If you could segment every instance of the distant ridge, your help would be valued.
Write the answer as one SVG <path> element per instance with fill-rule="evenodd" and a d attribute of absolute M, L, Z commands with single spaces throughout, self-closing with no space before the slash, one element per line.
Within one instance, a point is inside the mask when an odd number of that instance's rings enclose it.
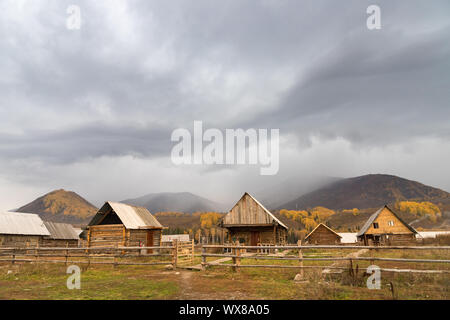
<path fill-rule="evenodd" d="M 214 211 L 222 212 L 226 209 L 224 205 L 199 196 L 188 192 L 172 193 L 165 192 L 167 193 L 156 193 L 148 194 L 144 196 L 132 199 L 124 200 L 120 202 L 132 205 L 145 207 L 152 213 L 167 211 L 190 213 L 201 211 L 203 212 Z"/>
<path fill-rule="evenodd" d="M 75 192 L 59 189 L 46 194 L 25 205 L 13 211 L 38 214 L 43 220 L 55 222 L 61 222 L 75 224 L 86 224 L 98 209 Z"/>
<path fill-rule="evenodd" d="M 329 184 L 312 192 L 300 196 L 294 200 L 285 203 L 277 209 L 305 209 L 319 206 L 323 206 L 334 210 L 358 208 L 360 209 L 380 207 L 385 204 L 393 203 L 400 201 L 408 200 L 438 202 L 442 201 L 446 202 L 450 200 L 450 193 L 421 183 L 392 175 L 378 174 L 371 174 L 362 176 L 340 180 L 336 182 Z"/>

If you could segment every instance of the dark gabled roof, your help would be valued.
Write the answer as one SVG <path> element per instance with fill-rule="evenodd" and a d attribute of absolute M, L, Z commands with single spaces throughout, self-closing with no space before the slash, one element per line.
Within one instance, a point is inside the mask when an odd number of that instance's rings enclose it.
<path fill-rule="evenodd" d="M 386 208 L 387 209 L 402 223 L 412 232 L 417 235 L 417 231 L 407 223 L 400 218 L 398 214 L 395 213 L 391 208 L 386 205 L 382 207 L 369 217 L 369 218 L 358 233 L 357 232 L 357 236 L 361 236 L 367 232 L 371 225 L 376 219 L 382 211 L 382 210 Z"/>
<path fill-rule="evenodd" d="M 318 224 L 305 238 L 305 240 L 312 234 L 321 226 L 323 226 L 330 231 L 335 234 L 340 238 L 342 238 L 342 236 L 341 236 L 329 227 L 322 223 Z"/>
<path fill-rule="evenodd" d="M 163 227 L 153 215 L 146 208 L 142 207 L 134 206 L 122 203 L 108 201 L 101 207 L 97 213 L 93 218 L 89 224 L 89 226 L 95 225 L 101 221 L 105 214 L 109 212 L 109 209 L 112 209 L 117 215 L 125 227 L 125 228 L 130 229 L 163 228 Z"/>
<path fill-rule="evenodd" d="M 74 228 L 69 224 L 44 221 L 44 224 L 47 229 L 50 233 L 50 235 L 48 238 L 55 240 L 78 240 L 79 238 L 78 234 Z"/>

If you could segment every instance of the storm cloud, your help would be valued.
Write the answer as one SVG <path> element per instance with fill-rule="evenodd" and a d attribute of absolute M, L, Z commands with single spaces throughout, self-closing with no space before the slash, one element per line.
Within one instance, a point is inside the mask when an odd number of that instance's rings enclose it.
<path fill-rule="evenodd" d="M 381 8 L 382 30 L 367 30 L 367 8 L 373 1 L 289 1 L 285 0 L 181 1 L 140 1 L 136 0 L 98 1 L 4 1 L 0 4 L 0 195 L 0 209 L 9 209 L 55 188 L 73 189 L 97 204 L 106 199 L 119 200 L 151 192 L 174 191 L 192 191 L 219 201 L 227 201 L 245 190 L 257 189 L 266 179 L 258 175 L 258 169 L 246 166 L 193 166 L 175 167 L 170 160 L 171 132 L 179 126 L 191 130 L 194 120 L 201 120 L 209 128 L 280 128 L 280 181 L 297 173 L 306 172 L 345 177 L 368 173 L 392 173 L 450 190 L 449 170 L 445 160 L 450 154 L 450 3 L 446 1 L 376 1 Z M 67 7 L 72 4 L 80 6 L 82 23 L 80 31 L 66 28 Z"/>

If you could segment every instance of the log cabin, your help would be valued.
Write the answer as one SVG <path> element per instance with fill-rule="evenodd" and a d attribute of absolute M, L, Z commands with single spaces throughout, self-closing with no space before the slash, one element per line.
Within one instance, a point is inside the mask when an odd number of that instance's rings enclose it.
<path fill-rule="evenodd" d="M 0 213 L 0 246 L 5 247 L 19 247 L 23 248 L 30 247 L 38 247 L 43 238 L 50 236 L 50 232 L 48 231 L 40 217 L 36 214 L 11 212 Z"/>
<path fill-rule="evenodd" d="M 108 201 L 100 208 L 87 227 L 87 247 L 113 247 L 122 246 L 126 247 L 149 246 L 161 246 L 161 235 L 163 227 L 158 221 L 146 208 L 128 205 L 126 204 Z"/>
<path fill-rule="evenodd" d="M 219 221 L 219 226 L 227 230 L 228 236 L 228 242 L 232 242 L 239 241 L 240 244 L 253 246 L 262 245 L 282 245 L 286 244 L 288 227 L 278 219 L 258 201 L 248 193 L 245 193 L 229 212 Z"/>
<path fill-rule="evenodd" d="M 63 223 L 59 223 L 44 221 L 44 224 L 50 234 L 49 236 L 45 236 L 41 239 L 40 246 L 45 247 L 70 247 L 68 248 L 78 247 L 79 243 L 79 236 L 77 232 L 73 226 L 69 224 Z"/>
<path fill-rule="evenodd" d="M 324 224 L 320 222 L 305 238 L 305 242 L 309 244 L 326 245 L 336 245 L 341 243 L 341 236 L 333 230 Z"/>
<path fill-rule="evenodd" d="M 386 245 L 403 244 L 413 244 L 416 240 L 417 231 L 398 216 L 392 209 L 385 205 L 370 216 L 357 235 L 358 241 L 363 243 L 365 245 L 372 245 L 370 244 L 378 245 L 382 244 Z"/>

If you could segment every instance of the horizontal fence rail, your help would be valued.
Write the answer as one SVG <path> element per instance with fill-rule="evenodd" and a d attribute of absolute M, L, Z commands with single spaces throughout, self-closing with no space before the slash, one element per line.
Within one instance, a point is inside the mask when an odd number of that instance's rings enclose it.
<path fill-rule="evenodd" d="M 291 250 L 306 249 L 378 249 L 399 249 L 422 250 L 439 250 L 443 249 L 446 250 L 450 249 L 450 246 L 365 246 L 333 245 L 304 245 L 298 246 L 294 245 L 280 246 L 249 246 L 241 245 L 243 246 L 235 245 L 204 245 L 203 248 L 211 248 L 244 249 L 282 249 L 286 250 L 293 249 Z"/>
<path fill-rule="evenodd" d="M 122 246 L 88 247 L 0 247 L 0 262 L 10 262 L 13 264 L 17 262 L 42 263 L 54 263 L 98 265 L 111 265 L 115 266 L 122 265 L 138 265 L 142 266 L 163 265 L 170 265 L 174 268 L 177 268 L 178 262 L 186 261 L 193 262 L 193 241 L 183 242 L 173 241 L 172 245 L 168 246 L 140 246 L 126 247 Z M 142 259 L 149 258 L 158 258 L 158 257 L 166 259 L 161 261 L 153 261 L 143 262 Z M 126 258 L 132 258 L 139 259 L 142 261 L 125 261 Z M 190 248 L 189 252 L 185 252 L 185 248 Z M 77 261 L 72 259 L 77 257 Z M 84 260 L 79 259 L 84 257 Z"/>
<path fill-rule="evenodd" d="M 449 264 L 450 260 L 446 259 L 399 258 L 393 257 L 376 257 L 370 256 L 366 257 L 352 256 L 333 256 L 328 253 L 319 253 L 315 252 L 308 255 L 308 250 L 339 249 L 367 250 L 370 253 L 382 250 L 449 250 L 450 246 L 360 246 L 355 245 L 351 246 L 345 245 L 303 245 L 300 243 L 297 245 L 280 245 L 264 246 L 263 248 L 269 252 L 284 251 L 297 251 L 298 255 L 261 254 L 261 246 L 251 246 L 235 244 L 227 245 L 204 245 L 202 248 L 202 267 L 205 268 L 216 266 L 231 268 L 235 271 L 239 271 L 240 268 L 262 268 L 299 269 L 303 276 L 303 269 L 348 270 L 353 267 L 353 262 L 362 261 L 369 261 L 372 265 L 375 261 L 388 262 L 411 263 L 431 263 L 443 265 Z M 450 270 L 427 270 L 396 268 L 380 268 L 381 271 L 400 273 L 434 273 L 449 274 Z M 262 260 L 275 262 L 279 261 L 298 262 L 298 265 L 274 264 L 244 264 L 240 263 L 245 259 L 254 260 Z M 312 265 L 304 266 L 303 263 L 308 261 L 323 262 L 330 261 L 335 263 L 331 265 Z M 207 253 L 208 249 L 222 249 L 224 253 L 220 254 L 214 253 Z M 206 262 L 209 257 L 220 258 L 217 262 Z M 349 262 L 349 266 L 342 266 L 338 264 L 341 262 Z M 231 263 L 224 263 L 223 259 L 227 260 L 231 260 Z M 367 268 L 362 268 L 358 267 L 359 270 L 367 270 Z M 257 253 L 249 253 L 252 250 Z"/>

